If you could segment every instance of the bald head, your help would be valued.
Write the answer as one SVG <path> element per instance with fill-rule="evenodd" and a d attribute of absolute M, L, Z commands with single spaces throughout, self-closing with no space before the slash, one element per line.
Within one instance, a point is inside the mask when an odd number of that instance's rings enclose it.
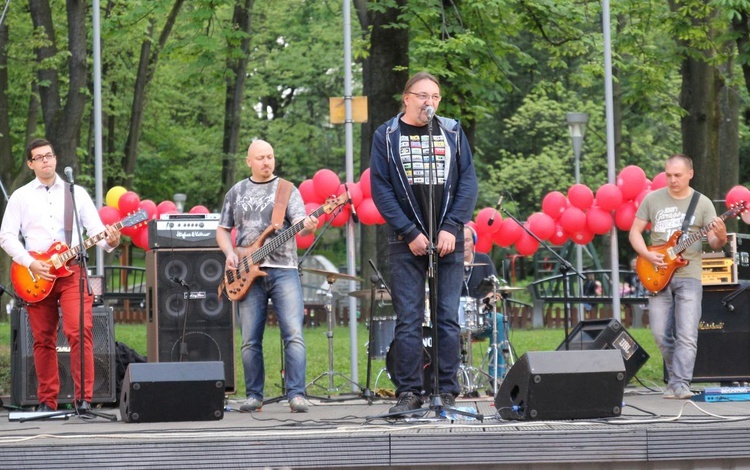
<path fill-rule="evenodd" d="M 268 142 L 261 140 L 256 140 L 250 145 L 248 149 L 246 161 L 252 172 L 252 180 L 256 182 L 263 182 L 268 181 L 274 178 L 275 160 L 273 147 Z"/>

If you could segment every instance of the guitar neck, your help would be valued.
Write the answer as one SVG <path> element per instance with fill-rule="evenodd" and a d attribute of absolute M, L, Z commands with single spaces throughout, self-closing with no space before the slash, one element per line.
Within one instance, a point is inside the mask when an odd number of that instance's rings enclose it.
<path fill-rule="evenodd" d="M 78 245 L 59 255 L 62 262 L 64 263 L 77 256 L 81 251 L 81 250 L 85 251 L 100 241 L 107 237 L 107 231 L 105 230 L 98 234 L 88 238 L 84 240 L 82 244 Z M 113 225 L 119 232 L 123 227 L 122 220 Z"/>
<path fill-rule="evenodd" d="M 712 223 L 709 224 L 700 229 L 699 231 L 695 232 L 687 237 L 681 242 L 675 245 L 675 249 L 676 253 L 680 253 L 699 240 L 706 236 L 708 232 L 712 229 Z M 737 208 L 733 208 L 719 216 L 723 221 L 730 217 L 735 215 L 740 212 Z"/>
<path fill-rule="evenodd" d="M 250 255 L 253 264 L 257 264 L 269 254 L 296 235 L 296 234 L 304 229 L 304 218 L 273 238 L 256 251 Z M 309 216 L 318 217 L 326 211 L 326 205 L 320 207 L 311 213 Z"/>

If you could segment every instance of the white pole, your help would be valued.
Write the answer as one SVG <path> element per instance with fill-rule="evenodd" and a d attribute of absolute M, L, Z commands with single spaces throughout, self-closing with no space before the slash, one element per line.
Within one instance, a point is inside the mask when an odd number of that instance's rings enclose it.
<path fill-rule="evenodd" d="M 346 151 L 345 155 L 346 173 L 346 182 L 353 183 L 353 128 L 352 105 L 352 76 L 351 72 L 352 64 L 351 41 L 351 21 L 350 0 L 343 0 L 344 32 L 344 77 L 345 131 L 345 139 Z M 357 298 L 349 297 L 350 354 L 352 387 L 352 391 L 358 391 L 358 371 Z M 347 267 L 349 275 L 356 276 L 356 267 L 355 252 L 356 246 L 354 221 L 350 218 L 347 224 Z M 358 289 L 356 282 L 352 280 L 349 284 L 349 290 L 354 291 Z"/>
<path fill-rule="evenodd" d="M 95 185 L 95 203 L 97 208 L 101 208 L 103 204 L 103 177 L 102 146 L 102 112 L 101 89 L 101 53 L 100 22 L 100 5 L 99 0 L 93 0 L 92 6 L 93 46 L 93 61 L 94 109 L 94 157 Z M 104 261 L 102 248 L 97 245 L 96 250 L 96 275 L 103 275 L 103 263 Z"/>
<path fill-rule="evenodd" d="M 604 55 L 605 87 L 606 120 L 608 176 L 608 182 L 616 185 L 615 151 L 614 144 L 613 90 L 612 85 L 612 65 L 610 23 L 610 7 L 609 0 L 603 0 L 603 13 L 602 17 L 603 27 Z M 620 319 L 619 261 L 618 253 L 617 228 L 614 224 L 610 232 L 611 243 L 610 248 L 610 257 L 612 269 L 611 281 L 612 297 L 612 314 L 615 319 Z"/>

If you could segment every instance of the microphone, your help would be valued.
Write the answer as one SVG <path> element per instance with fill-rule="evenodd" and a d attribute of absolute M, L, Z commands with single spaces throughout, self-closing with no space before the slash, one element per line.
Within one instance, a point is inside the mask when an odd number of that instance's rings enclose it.
<path fill-rule="evenodd" d="M 425 110 L 428 120 L 432 120 L 435 114 L 435 108 L 432 106 L 427 106 L 425 109 Z"/>
<path fill-rule="evenodd" d="M 71 167 L 67 166 L 64 170 L 64 173 L 68 180 L 70 184 L 74 184 L 74 182 L 73 171 Z"/>
<path fill-rule="evenodd" d="M 494 224 L 495 215 L 499 212 L 504 198 L 504 194 L 501 194 L 496 206 L 496 211 L 492 214 L 491 218 L 490 218 L 487 223 L 489 227 L 490 226 Z"/>
<path fill-rule="evenodd" d="M 175 276 L 170 278 L 171 281 L 184 287 L 187 289 L 189 289 L 189 285 L 182 279 L 178 277 Z"/>
<path fill-rule="evenodd" d="M 348 202 L 350 206 L 352 219 L 355 224 L 359 223 L 359 219 L 348 188 L 348 183 L 344 183 L 346 195 L 347 193 Z"/>

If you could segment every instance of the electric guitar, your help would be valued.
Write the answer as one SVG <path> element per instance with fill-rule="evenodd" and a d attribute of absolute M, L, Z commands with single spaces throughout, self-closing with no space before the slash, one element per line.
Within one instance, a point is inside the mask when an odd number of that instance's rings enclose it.
<path fill-rule="evenodd" d="M 258 265 L 260 261 L 270 254 L 295 235 L 304 229 L 304 218 L 280 233 L 264 246 L 265 239 L 275 230 L 272 225 L 266 228 L 261 234 L 251 245 L 243 247 L 236 247 L 235 251 L 240 259 L 236 269 L 225 270 L 224 277 L 218 288 L 219 297 L 224 292 L 231 301 L 238 301 L 245 297 L 255 279 L 261 276 L 267 276 L 265 272 L 261 271 Z M 325 204 L 314 211 L 309 215 L 317 217 L 324 213 L 330 213 L 348 201 L 347 193 L 343 193 L 336 198 L 329 198 Z"/>
<path fill-rule="evenodd" d="M 676 269 L 688 265 L 689 261 L 684 259 L 680 254 L 687 248 L 704 237 L 712 229 L 713 221 L 699 230 L 691 234 L 683 240 L 679 241 L 683 231 L 676 231 L 666 243 L 648 247 L 649 252 L 657 252 L 664 255 L 663 261 L 668 265 L 657 269 L 651 262 L 639 255 L 636 261 L 636 273 L 642 284 L 647 290 L 654 294 L 658 293 L 668 285 L 672 278 Z M 741 201 L 719 217 L 723 220 L 736 216 L 746 210 L 745 202 Z"/>
<path fill-rule="evenodd" d="M 67 264 L 70 260 L 77 256 L 81 250 L 85 251 L 107 236 L 106 230 L 98 234 L 88 238 L 80 245 L 70 248 L 63 242 L 56 242 L 44 252 L 37 251 L 29 252 L 34 258 L 52 265 L 50 272 L 56 278 L 52 280 L 47 280 L 36 276 L 27 268 L 15 262 L 11 263 L 11 280 L 16 294 L 27 303 L 36 303 L 46 298 L 51 291 L 57 278 L 70 276 L 74 273 L 68 269 Z M 118 231 L 125 227 L 130 227 L 148 220 L 148 215 L 146 211 L 141 209 L 113 225 Z"/>

